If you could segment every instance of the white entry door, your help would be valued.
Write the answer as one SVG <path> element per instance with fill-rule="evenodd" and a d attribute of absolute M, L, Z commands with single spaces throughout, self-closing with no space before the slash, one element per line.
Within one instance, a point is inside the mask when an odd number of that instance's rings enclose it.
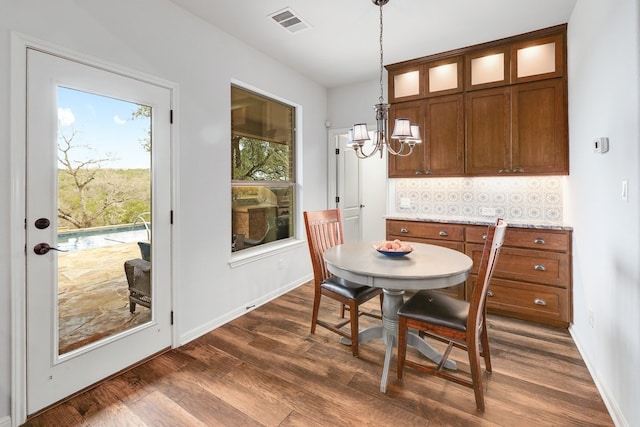
<path fill-rule="evenodd" d="M 32 49 L 27 51 L 27 156 L 26 197 L 27 413 L 32 414 L 143 359 L 171 346 L 170 251 L 171 242 L 170 139 L 171 89 Z M 129 283 L 143 290 L 130 300 Z M 128 262 L 130 280 L 126 277 L 124 265 Z"/>

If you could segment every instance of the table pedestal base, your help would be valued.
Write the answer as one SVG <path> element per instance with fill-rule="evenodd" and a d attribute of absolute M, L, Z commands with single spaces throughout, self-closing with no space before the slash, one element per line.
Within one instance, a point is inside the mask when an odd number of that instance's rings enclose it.
<path fill-rule="evenodd" d="M 380 387 L 380 391 L 385 393 L 387 387 L 393 348 L 397 347 L 398 325 L 398 317 L 397 312 L 404 302 L 405 290 L 387 289 L 383 289 L 384 295 L 382 325 L 367 328 L 359 332 L 358 341 L 360 343 L 382 338 L 386 346 L 385 356 Z M 441 354 L 425 341 L 415 331 L 409 331 L 407 338 L 407 344 L 415 348 L 423 355 L 436 363 L 440 362 L 442 358 Z M 457 365 L 454 361 L 446 360 L 444 367 L 448 369 L 455 370 Z M 350 345 L 350 340 L 341 337 L 341 344 Z"/>

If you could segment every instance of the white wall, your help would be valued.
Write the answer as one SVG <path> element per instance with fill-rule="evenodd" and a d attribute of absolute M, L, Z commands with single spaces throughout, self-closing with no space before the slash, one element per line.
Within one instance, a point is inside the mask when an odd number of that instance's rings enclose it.
<path fill-rule="evenodd" d="M 579 0 L 568 25 L 570 169 L 568 195 L 569 221 L 574 227 L 574 324 L 572 333 L 618 425 L 640 426 L 640 294 L 639 167 L 640 163 L 639 144 L 640 13 L 637 0 Z M 611 150 L 605 154 L 594 154 L 591 145 L 593 138 L 609 136 Z M 621 201 L 621 182 L 624 178 L 629 180 L 629 202 Z M 588 320 L 591 310 L 593 327 Z"/>
<path fill-rule="evenodd" d="M 311 267 L 305 242 L 285 249 L 281 253 L 233 268 L 229 267 L 231 218 L 230 201 L 230 82 L 240 81 L 299 105 L 303 113 L 301 127 L 301 209 L 326 205 L 326 130 L 324 125 L 327 108 L 326 89 L 208 25 L 163 0 L 85 0 L 1 0 L 0 12 L 0 140 L 4 149 L 0 161 L 0 235 L 5 236 L 24 226 L 21 222 L 9 223 L 11 197 L 9 169 L 10 114 L 23 114 L 10 111 L 10 30 L 124 67 L 174 82 L 179 85 L 179 98 L 176 108 L 179 156 L 178 168 L 179 184 L 175 209 L 175 228 L 179 234 L 174 251 L 179 261 L 176 265 L 176 318 L 179 341 L 184 342 L 244 312 L 246 306 L 261 303 L 311 278 Z M 9 280 L 10 254 L 20 254 L 20 247 L 10 248 L 3 244 L 0 250 L 0 426 L 10 413 L 11 369 L 10 289 Z"/>

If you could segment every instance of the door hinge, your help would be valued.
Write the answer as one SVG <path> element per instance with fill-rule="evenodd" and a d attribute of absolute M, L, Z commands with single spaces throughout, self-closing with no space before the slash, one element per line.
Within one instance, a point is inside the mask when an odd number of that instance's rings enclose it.
<path fill-rule="evenodd" d="M 170 110 L 170 124 L 173 124 L 173 110 Z"/>
<path fill-rule="evenodd" d="M 338 196 L 335 197 L 335 202 L 338 203 L 340 202 L 340 197 Z"/>
<path fill-rule="evenodd" d="M 335 154 L 338 155 L 340 154 L 340 149 L 338 148 L 335 149 Z"/>
<path fill-rule="evenodd" d="M 172 209 L 170 212 L 170 224 L 173 225 L 174 221 L 174 213 Z"/>
<path fill-rule="evenodd" d="M 174 323 L 174 313 L 172 310 L 170 313 L 170 325 L 173 325 Z"/>

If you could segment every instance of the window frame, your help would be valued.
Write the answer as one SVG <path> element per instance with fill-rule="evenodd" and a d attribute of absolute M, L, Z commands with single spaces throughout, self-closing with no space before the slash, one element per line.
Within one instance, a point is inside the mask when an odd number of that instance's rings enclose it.
<path fill-rule="evenodd" d="M 242 82 L 232 79 L 229 88 L 229 108 L 231 113 L 231 88 L 235 87 L 255 94 L 268 100 L 283 104 L 292 108 L 293 133 L 291 147 L 293 151 L 291 159 L 291 166 L 290 181 L 250 181 L 232 180 L 234 166 L 230 164 L 229 202 L 232 206 L 230 210 L 230 230 L 233 237 L 233 187 L 254 185 L 267 187 L 272 186 L 291 186 L 291 192 L 293 199 L 289 211 L 289 216 L 293 223 L 289 237 L 273 241 L 236 251 L 231 251 L 231 258 L 229 264 L 232 268 L 253 261 L 288 251 L 293 246 L 299 246 L 305 242 L 300 239 L 301 227 L 301 197 L 300 186 L 302 158 L 301 137 L 302 107 L 298 104 L 282 97 Z M 232 162 L 232 142 L 233 132 L 230 113 L 229 118 L 229 161 Z"/>

